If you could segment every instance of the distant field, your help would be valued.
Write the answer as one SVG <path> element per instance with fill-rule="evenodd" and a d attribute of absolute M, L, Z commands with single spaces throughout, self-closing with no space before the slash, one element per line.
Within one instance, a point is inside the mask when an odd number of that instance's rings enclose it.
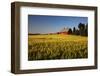
<path fill-rule="evenodd" d="M 88 41 L 87 42 L 87 37 L 78 36 L 72 35 L 60 35 L 62 34 L 58 35 L 58 34 L 56 35 L 28 35 L 28 60 L 44 60 L 59 59 L 74 59 L 83 58 L 87 58 L 88 56 L 88 49 L 87 45 Z"/>

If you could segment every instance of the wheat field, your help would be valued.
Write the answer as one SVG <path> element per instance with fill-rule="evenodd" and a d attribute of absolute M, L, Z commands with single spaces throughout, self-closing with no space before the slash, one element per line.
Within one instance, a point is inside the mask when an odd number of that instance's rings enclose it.
<path fill-rule="evenodd" d="M 59 34 L 56 34 L 52 35 L 28 35 L 28 59 L 29 61 L 34 60 L 47 60 L 62 59 L 74 59 L 83 58 L 87 58 L 88 56 L 88 44 L 87 46 L 88 42 L 87 37 L 72 35 L 65 35 Z"/>

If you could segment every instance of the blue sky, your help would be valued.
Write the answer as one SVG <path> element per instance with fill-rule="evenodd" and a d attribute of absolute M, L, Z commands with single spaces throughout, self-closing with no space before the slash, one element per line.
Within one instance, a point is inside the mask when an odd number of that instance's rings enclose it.
<path fill-rule="evenodd" d="M 87 17 L 83 17 L 69 16 L 53 16 L 39 15 L 28 15 L 28 32 L 31 33 L 52 33 L 59 32 L 61 30 L 65 27 L 71 28 L 76 27 L 77 28 L 79 23 L 82 23 L 87 24 L 88 22 L 88 18 Z"/>

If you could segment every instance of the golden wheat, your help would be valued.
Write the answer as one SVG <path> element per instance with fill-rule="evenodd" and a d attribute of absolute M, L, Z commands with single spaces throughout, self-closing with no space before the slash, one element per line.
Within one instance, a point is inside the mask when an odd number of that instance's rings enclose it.
<path fill-rule="evenodd" d="M 78 36 L 72 35 L 29 35 L 28 38 L 28 60 L 44 60 L 59 59 L 72 59 L 83 58 L 87 58 L 88 56 L 88 49 L 87 44 L 88 40 L 87 42 L 87 37 Z"/>

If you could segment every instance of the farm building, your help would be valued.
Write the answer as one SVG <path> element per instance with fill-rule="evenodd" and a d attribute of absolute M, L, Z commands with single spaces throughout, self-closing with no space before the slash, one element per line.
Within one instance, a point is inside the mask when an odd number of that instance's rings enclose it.
<path fill-rule="evenodd" d="M 56 33 L 58 34 L 68 34 L 69 28 L 65 28 L 65 27 L 59 32 Z"/>

